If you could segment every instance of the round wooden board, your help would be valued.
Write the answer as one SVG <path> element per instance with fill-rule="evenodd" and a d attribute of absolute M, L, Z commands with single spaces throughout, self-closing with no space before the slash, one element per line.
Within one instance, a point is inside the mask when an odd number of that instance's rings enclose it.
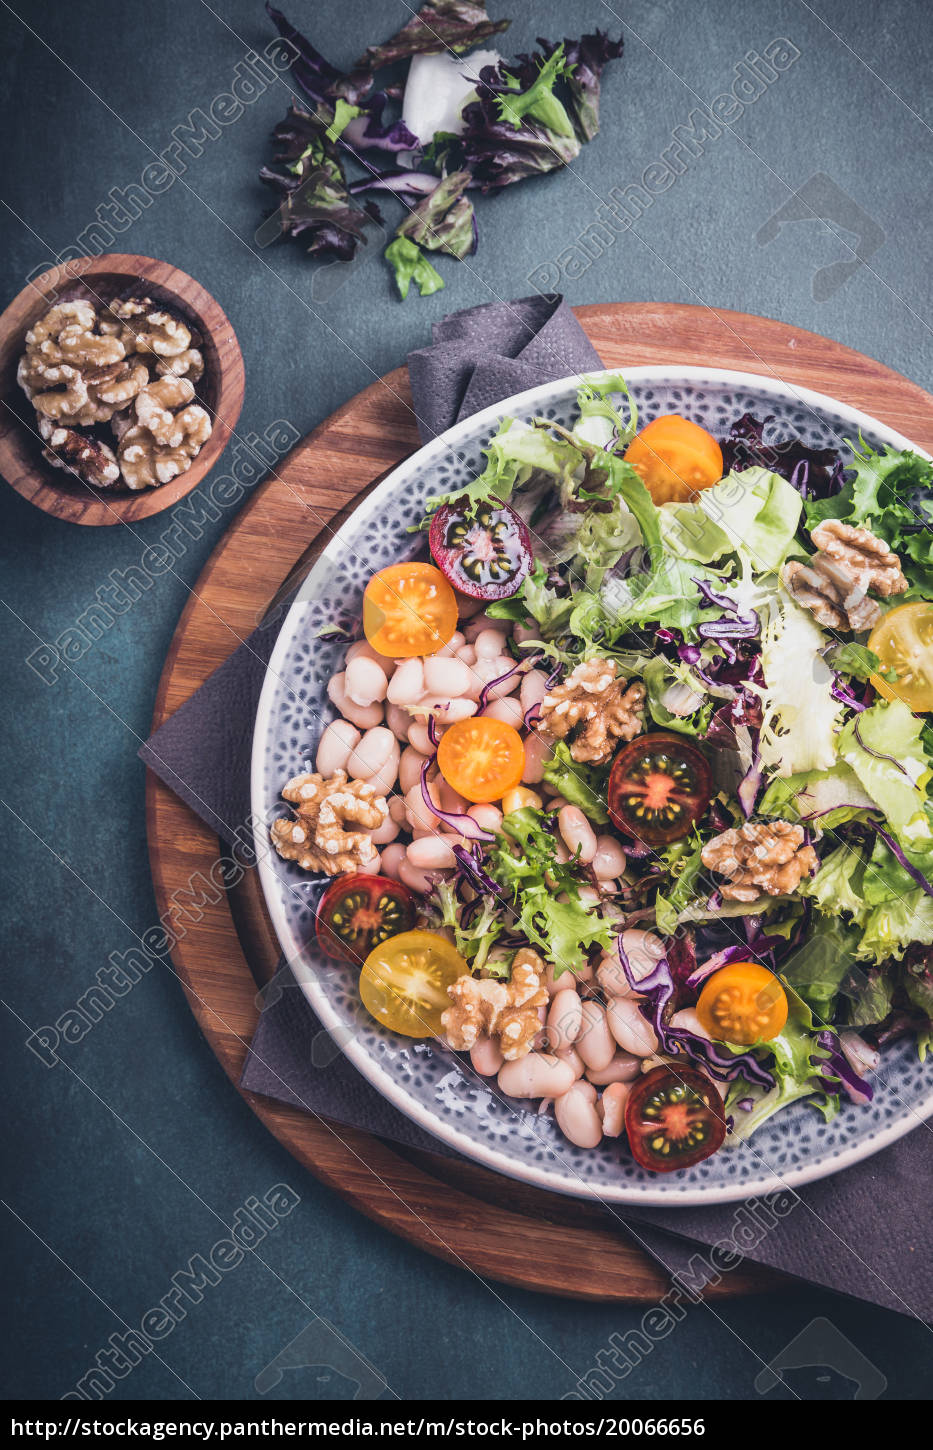
<path fill-rule="evenodd" d="M 656 1264 L 600 1207 L 530 1188 L 473 1164 L 412 1152 L 254 1094 L 243 1094 L 252 1109 L 300 1163 L 369 1217 L 428 1251 L 485 1277 L 531 1289 L 598 1301 L 650 1301 L 664 1294 L 668 1280 Z M 294 584 L 358 496 L 419 445 L 405 367 L 397 369 L 358 394 L 311 433 L 258 489 L 209 559 L 177 627 L 161 679 L 153 720 L 154 730 L 188 699 Z M 643 303 L 582 306 L 576 313 L 607 367 L 678 363 L 743 369 L 817 389 L 872 414 L 933 452 L 933 397 L 872 359 L 809 332 L 750 315 L 684 305 Z M 257 1017 L 257 988 L 272 975 L 280 955 L 255 873 L 249 873 L 234 892 L 210 907 L 172 953 L 196 1018 L 231 1081 L 237 1086 Z M 147 833 L 159 911 L 197 870 L 209 871 L 218 843 L 211 830 L 150 772 L 147 783 Z M 718 1297 L 782 1287 L 789 1281 L 752 1266 L 706 1292 Z"/>

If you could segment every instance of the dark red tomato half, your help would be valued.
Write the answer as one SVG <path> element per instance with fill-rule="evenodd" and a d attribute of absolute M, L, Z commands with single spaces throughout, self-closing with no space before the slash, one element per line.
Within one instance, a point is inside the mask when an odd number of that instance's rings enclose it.
<path fill-rule="evenodd" d="M 666 1172 L 689 1167 L 716 1152 L 722 1145 L 726 1132 L 724 1103 L 716 1088 L 703 1074 L 687 1066 L 672 1069 L 660 1065 L 634 1082 L 625 1106 L 625 1127 L 631 1152 L 640 1166 L 652 1172 Z"/>
<path fill-rule="evenodd" d="M 684 737 L 674 732 L 657 732 L 637 738 L 622 749 L 614 760 L 609 777 L 608 798 L 609 815 L 619 831 L 651 847 L 666 845 L 687 835 L 705 811 L 713 794 L 712 777 L 708 762 L 700 749 Z"/>
<path fill-rule="evenodd" d="M 405 886 L 381 875 L 353 874 L 339 877 L 327 888 L 318 906 L 315 925 L 318 944 L 327 955 L 335 959 L 361 965 L 373 949 L 387 939 L 411 930 L 415 920 L 414 898 Z"/>
<path fill-rule="evenodd" d="M 434 560 L 449 582 L 459 591 L 473 598 L 491 601 L 512 596 L 535 563 L 529 531 L 521 517 L 506 504 L 494 500 L 476 505 L 471 512 L 463 502 L 442 506 L 434 515 L 429 529 L 429 546 Z"/>

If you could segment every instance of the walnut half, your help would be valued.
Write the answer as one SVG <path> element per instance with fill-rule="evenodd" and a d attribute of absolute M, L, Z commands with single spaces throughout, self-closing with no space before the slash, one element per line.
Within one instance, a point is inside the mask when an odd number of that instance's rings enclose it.
<path fill-rule="evenodd" d="M 536 729 L 569 742 L 570 754 L 574 760 L 595 764 L 606 763 L 612 756 L 619 741 L 629 741 L 644 728 L 643 710 L 646 693 L 641 682 L 629 683 L 618 676 L 615 662 L 601 657 L 596 657 L 577 665 L 564 681 L 543 698 Z"/>
<path fill-rule="evenodd" d="M 890 550 L 885 542 L 867 529 L 829 518 L 812 530 L 811 537 L 818 550 L 808 565 L 792 560 L 784 568 L 784 585 L 798 603 L 809 609 L 820 624 L 827 628 L 861 632 L 873 628 L 881 616 L 880 608 L 866 591 L 871 590 L 884 597 L 904 592 L 908 586 L 897 554 Z"/>
<path fill-rule="evenodd" d="M 819 864 L 813 847 L 804 844 L 806 832 L 800 825 L 777 820 L 765 823 L 751 823 L 725 831 L 708 842 L 701 851 L 702 863 L 709 869 L 730 878 L 720 889 L 725 899 L 748 902 L 763 894 L 773 896 L 789 894 L 796 890 L 803 877 L 810 875 Z"/>
<path fill-rule="evenodd" d="M 531 1049 L 534 1039 L 541 1027 L 538 1011 L 548 1000 L 547 990 L 542 984 L 546 964 L 529 949 L 516 952 L 509 981 L 486 980 L 467 974 L 461 975 L 447 990 L 453 1006 L 444 1011 L 441 1019 L 449 1045 L 456 1051 L 469 1051 L 482 1034 L 497 1040 L 504 1059 L 513 1060 L 525 1056 Z"/>
<path fill-rule="evenodd" d="M 378 854 L 369 833 L 384 823 L 388 813 L 387 801 L 369 784 L 349 780 L 343 771 L 338 771 L 328 779 L 316 773 L 305 773 L 291 779 L 282 790 L 283 798 L 295 807 L 295 819 L 280 818 L 271 826 L 271 837 L 277 851 L 284 859 L 296 861 L 302 869 L 334 876 L 363 869 L 372 864 Z"/>

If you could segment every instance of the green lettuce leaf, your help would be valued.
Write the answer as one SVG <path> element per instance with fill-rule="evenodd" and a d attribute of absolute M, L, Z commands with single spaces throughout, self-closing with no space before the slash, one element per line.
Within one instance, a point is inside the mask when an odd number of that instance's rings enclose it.
<path fill-rule="evenodd" d="M 879 701 L 849 721 L 838 735 L 838 755 L 852 768 L 864 789 L 886 816 L 894 833 L 903 845 L 921 851 L 933 849 L 933 821 L 927 808 L 928 798 L 926 787 L 933 774 L 922 740 L 922 723 L 902 701 Z"/>
<path fill-rule="evenodd" d="M 868 916 L 869 908 L 864 897 L 863 884 L 867 863 L 861 852 L 843 843 L 823 860 L 819 869 L 812 878 L 803 878 L 799 888 L 801 894 L 812 898 L 823 913 L 835 917 L 840 910 L 850 912 L 857 923 L 862 924 Z"/>
<path fill-rule="evenodd" d="M 772 780 L 757 808 L 759 814 L 794 821 L 814 821 L 823 831 L 830 831 L 847 821 L 866 818 L 869 813 L 877 813 L 877 808 L 849 766 L 839 764 L 827 770 L 806 772 Z"/>
<path fill-rule="evenodd" d="M 582 764 L 574 760 L 565 741 L 556 742 L 551 758 L 544 765 L 543 780 L 565 799 L 581 808 L 593 824 L 606 824 L 609 820 L 606 800 L 609 766 L 602 767 Z"/>
<path fill-rule="evenodd" d="M 814 919 L 813 928 L 801 945 L 781 967 L 781 974 L 813 1011 L 820 1023 L 833 1021 L 837 997 L 843 984 L 855 961 L 859 932 L 837 919 L 819 917 Z"/>
<path fill-rule="evenodd" d="M 920 888 L 916 888 L 895 899 L 889 898 L 872 909 L 865 920 L 864 929 L 858 952 L 859 958 L 884 962 L 887 958 L 902 959 L 905 951 L 913 943 L 933 945 L 933 899 Z"/>
<path fill-rule="evenodd" d="M 757 1045 L 757 1051 L 775 1077 L 775 1087 L 768 1090 L 750 1086 L 741 1079 L 733 1084 L 726 1098 L 726 1109 L 733 1115 L 734 1126 L 725 1143 L 730 1147 L 745 1141 L 773 1115 L 796 1101 L 809 1098 L 828 1120 L 838 1110 L 839 1098 L 820 1085 L 817 1076 L 821 1063 L 830 1055 L 817 1041 L 819 1026 L 815 1025 L 810 1008 L 792 988 L 788 988 L 789 1012 L 786 1026 L 777 1037 Z M 749 1097 L 754 1100 L 754 1106 L 748 1111 L 737 1108 L 737 1103 Z M 773 1057 L 773 1062 L 766 1062 L 769 1054 Z"/>
<path fill-rule="evenodd" d="M 393 268 L 399 293 L 403 300 L 407 297 L 411 281 L 415 282 L 422 297 L 443 289 L 445 285 L 442 278 L 415 243 L 406 237 L 398 236 L 386 247 L 384 255 Z"/>

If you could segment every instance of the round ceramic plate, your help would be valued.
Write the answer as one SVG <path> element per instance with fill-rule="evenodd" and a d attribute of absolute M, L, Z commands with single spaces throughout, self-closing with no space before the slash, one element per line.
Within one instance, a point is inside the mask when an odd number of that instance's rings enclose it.
<path fill-rule="evenodd" d="M 401 1038 L 379 1027 L 360 1006 L 354 970 L 323 958 L 314 947 L 313 916 L 319 890 L 294 864 L 282 861 L 268 846 L 268 824 L 282 813 L 281 786 L 314 758 L 318 738 L 335 713 L 326 695 L 327 680 L 340 669 L 344 645 L 325 639 L 334 629 L 360 634 L 362 592 L 373 571 L 413 554 L 422 539 L 408 530 L 422 518 L 428 497 L 452 491 L 483 470 L 483 449 L 503 417 L 544 418 L 569 426 L 575 418 L 576 378 L 537 387 L 473 416 L 418 451 L 393 471 L 334 535 L 308 575 L 282 626 L 266 675 L 256 720 L 252 766 L 252 802 L 262 885 L 279 942 L 309 1003 L 347 1057 L 392 1105 L 453 1149 L 494 1169 L 544 1188 L 600 1201 L 676 1206 L 737 1200 L 821 1178 L 867 1157 L 911 1130 L 933 1111 L 933 1073 L 919 1062 L 914 1044 L 901 1041 L 885 1052 L 868 1107 L 844 1106 L 830 1124 L 806 1105 L 793 1106 L 767 1122 L 749 1142 L 718 1154 L 689 1170 L 667 1175 L 648 1175 L 617 1143 L 605 1142 L 595 1151 L 579 1150 L 564 1139 L 550 1115 L 507 1098 L 473 1072 L 468 1060 L 437 1044 Z M 774 419 L 769 436 L 799 435 L 810 445 L 844 448 L 861 433 L 872 445 L 914 446 L 876 420 L 820 394 L 750 374 L 692 367 L 650 367 L 632 368 L 626 375 L 643 424 L 668 411 L 688 416 L 721 438 L 745 412 Z"/>

